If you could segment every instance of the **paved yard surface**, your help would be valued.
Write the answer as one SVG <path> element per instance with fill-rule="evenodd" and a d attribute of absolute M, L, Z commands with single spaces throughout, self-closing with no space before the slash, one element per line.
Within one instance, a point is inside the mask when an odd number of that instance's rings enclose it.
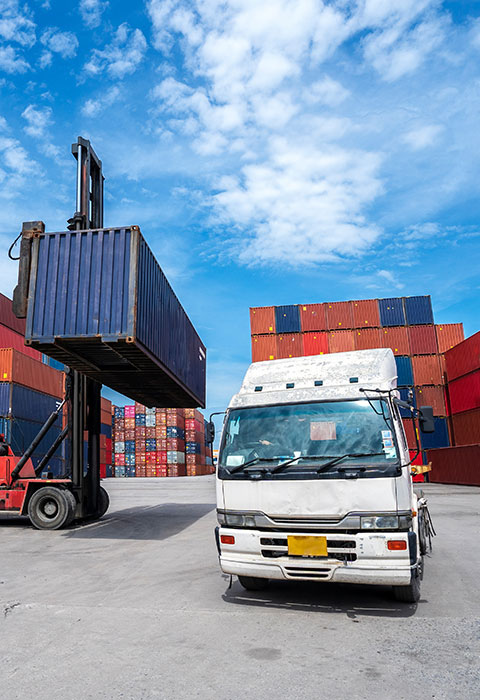
<path fill-rule="evenodd" d="M 0 635 L 2 650 L 2 697 L 6 700 L 33 698 L 37 700 L 179 698 L 234 700 L 356 699 L 480 698 L 480 488 L 426 485 L 437 535 L 433 555 L 427 560 L 421 600 L 417 606 L 397 603 L 388 588 L 279 582 L 260 593 L 246 593 L 235 580 L 232 587 L 218 569 L 213 530 L 215 524 L 214 477 L 158 480 L 129 479 L 104 481 L 111 496 L 111 509 L 101 522 L 52 533 L 35 531 L 23 518 L 1 518 Z"/>

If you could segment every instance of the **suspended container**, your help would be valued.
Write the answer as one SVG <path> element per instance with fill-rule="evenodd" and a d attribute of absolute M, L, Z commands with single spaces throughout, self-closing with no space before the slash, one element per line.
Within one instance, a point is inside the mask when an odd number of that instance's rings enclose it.
<path fill-rule="evenodd" d="M 137 226 L 122 228 L 39 234 L 33 239 L 26 330 L 26 342 L 32 347 L 133 399 L 149 406 L 205 406 L 206 355 L 204 346 Z"/>

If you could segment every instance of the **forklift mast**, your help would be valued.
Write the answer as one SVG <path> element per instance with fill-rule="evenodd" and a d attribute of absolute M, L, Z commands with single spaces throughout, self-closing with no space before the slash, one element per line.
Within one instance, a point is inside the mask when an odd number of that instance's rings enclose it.
<path fill-rule="evenodd" d="M 64 429 L 56 442 L 57 447 L 68 432 L 70 440 L 70 458 L 72 490 L 75 494 L 77 503 L 75 517 L 80 518 L 97 515 L 100 507 L 100 462 L 101 384 L 70 368 L 67 373 L 68 431 Z M 88 140 L 79 137 L 76 143 L 72 144 L 72 153 L 77 161 L 76 200 L 76 210 L 72 218 L 68 220 L 68 231 L 74 231 L 103 228 L 103 183 L 102 164 Z M 14 291 L 13 300 L 13 310 L 18 318 L 25 318 L 27 311 L 30 271 L 32 238 L 44 232 L 46 227 L 42 221 L 23 222 L 20 251 L 18 284 Z M 87 438 L 87 449 L 85 454 L 84 445 L 84 437 L 85 433 Z M 50 458 L 54 452 L 50 451 L 46 457 Z M 39 467 L 45 465 L 45 458 Z"/>

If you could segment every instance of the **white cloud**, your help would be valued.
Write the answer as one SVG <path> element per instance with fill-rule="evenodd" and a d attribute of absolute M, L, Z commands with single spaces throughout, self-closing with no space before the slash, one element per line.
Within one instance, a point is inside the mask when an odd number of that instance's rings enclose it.
<path fill-rule="evenodd" d="M 34 138 L 44 138 L 47 130 L 52 122 L 52 111 L 50 107 L 37 107 L 30 105 L 23 111 L 22 116 L 26 121 L 27 125 L 24 129 L 26 133 Z"/>
<path fill-rule="evenodd" d="M 26 72 L 30 67 L 27 61 L 22 56 L 18 55 L 17 51 L 14 47 L 8 46 L 0 46 L 0 69 L 10 74 Z"/>
<path fill-rule="evenodd" d="M 404 134 L 403 138 L 404 142 L 410 146 L 414 150 L 419 150 L 434 145 L 438 136 L 443 132 L 443 127 L 439 125 L 427 125 L 418 127 L 411 130 Z"/>
<path fill-rule="evenodd" d="M 386 281 L 393 287 L 400 290 L 404 288 L 404 283 L 398 280 L 394 273 L 388 270 L 380 270 L 377 272 L 377 276 Z"/>
<path fill-rule="evenodd" d="M 71 32 L 64 32 L 54 27 L 50 27 L 43 32 L 41 38 L 41 43 L 46 46 L 49 52 L 58 53 L 63 58 L 71 58 L 75 56 L 79 43 L 75 35 Z"/>
<path fill-rule="evenodd" d="M 96 117 L 115 103 L 121 95 L 120 89 L 116 86 L 114 86 L 96 99 L 88 99 L 82 109 L 83 116 L 88 117 Z"/>
<path fill-rule="evenodd" d="M 36 26 L 32 20 L 30 11 L 26 5 L 20 6 L 18 0 L 0 0 L 0 37 L 6 41 L 13 41 L 27 48 L 33 46 L 36 40 L 35 30 Z"/>
<path fill-rule="evenodd" d="M 28 156 L 27 152 L 16 139 L 5 137 L 0 137 L 0 153 L 2 168 L 6 168 L 10 175 L 17 176 L 21 176 L 29 174 L 34 171 L 37 164 Z"/>
<path fill-rule="evenodd" d="M 43 69 L 50 66 L 52 63 L 53 58 L 53 54 L 49 51 L 48 50 L 44 50 L 41 55 L 39 62 L 39 66 L 42 70 Z"/>
<path fill-rule="evenodd" d="M 311 83 L 305 91 L 303 96 L 306 102 L 314 104 L 316 103 L 326 105 L 330 107 L 335 107 L 341 104 L 351 94 L 338 82 L 326 75 L 322 80 Z"/>
<path fill-rule="evenodd" d="M 134 73 L 137 69 L 143 60 L 147 46 L 145 38 L 142 32 L 138 29 L 131 30 L 127 24 L 123 23 L 118 28 L 110 45 L 106 46 L 104 50 L 94 49 L 90 59 L 85 65 L 85 71 L 91 75 L 98 75 L 105 71 L 113 78 L 123 78 L 125 75 Z"/>
<path fill-rule="evenodd" d="M 95 28 L 99 26 L 101 22 L 103 12 L 105 11 L 109 3 L 105 0 L 80 0 L 79 10 L 85 25 L 89 28 Z"/>

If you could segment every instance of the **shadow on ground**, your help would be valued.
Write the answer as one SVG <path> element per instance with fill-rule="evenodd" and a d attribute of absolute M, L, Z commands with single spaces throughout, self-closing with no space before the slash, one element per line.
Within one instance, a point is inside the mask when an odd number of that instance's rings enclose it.
<path fill-rule="evenodd" d="M 215 508 L 213 503 L 194 504 L 176 503 L 169 503 L 152 506 L 138 506 L 108 513 L 99 520 L 93 521 L 78 522 L 68 529 L 55 531 L 49 534 L 75 539 L 160 540 L 167 539 L 183 531 Z M 22 529 L 29 528 L 34 530 L 28 518 L 20 517 L 9 517 L 1 520 L 0 528 L 6 527 Z"/>
<path fill-rule="evenodd" d="M 359 622 L 362 617 L 408 618 L 415 614 L 418 606 L 428 601 L 422 600 L 417 604 L 400 603 L 394 599 L 392 588 L 383 586 L 371 586 L 352 584 L 271 581 L 267 589 L 260 591 L 246 591 L 233 576 L 233 584 L 222 596 L 224 602 L 233 605 L 258 607 L 284 610 L 344 614 L 354 622 Z"/>

